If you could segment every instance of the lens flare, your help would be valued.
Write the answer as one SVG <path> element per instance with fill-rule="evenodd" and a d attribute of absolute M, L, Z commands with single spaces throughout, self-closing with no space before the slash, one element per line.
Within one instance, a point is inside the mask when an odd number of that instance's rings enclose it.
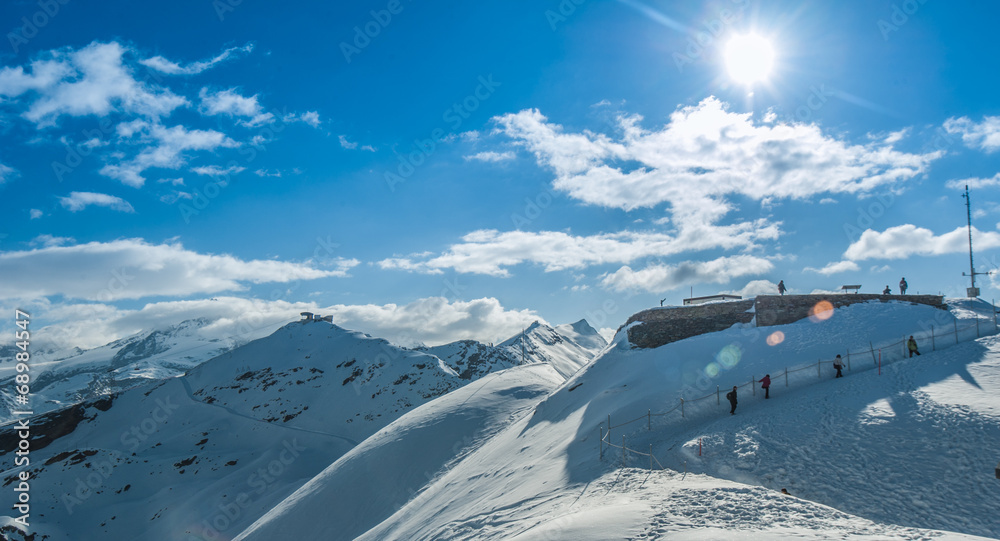
<path fill-rule="evenodd" d="M 742 352 L 737 344 L 731 344 L 724 347 L 716 356 L 716 360 L 723 368 L 730 369 L 736 366 L 740 362 Z"/>
<path fill-rule="evenodd" d="M 810 320 L 816 323 L 824 321 L 832 317 L 834 310 L 833 304 L 826 300 L 822 300 L 815 305 L 810 309 L 809 316 Z"/>
<path fill-rule="evenodd" d="M 776 331 L 767 336 L 766 343 L 770 346 L 775 346 L 783 342 L 785 338 L 784 332 L 780 331 Z"/>
<path fill-rule="evenodd" d="M 720 368 L 718 364 L 714 362 L 708 364 L 705 368 L 705 374 L 711 378 L 715 378 L 720 372 Z"/>

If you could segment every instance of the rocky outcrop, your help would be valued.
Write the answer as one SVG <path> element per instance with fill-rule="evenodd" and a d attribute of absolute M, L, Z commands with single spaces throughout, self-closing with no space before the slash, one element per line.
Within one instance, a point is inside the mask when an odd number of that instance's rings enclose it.
<path fill-rule="evenodd" d="M 656 308 L 636 313 L 627 320 L 625 326 L 635 322 L 642 322 L 628 330 L 629 341 L 636 347 L 653 348 L 694 336 L 727 329 L 736 324 L 745 324 L 753 322 L 758 327 L 788 324 L 808 317 L 817 311 L 824 311 L 862 302 L 876 301 L 883 302 L 895 301 L 929 305 L 943 310 L 947 309 L 942 296 L 920 295 L 833 294 L 829 295 L 809 295 L 759 296 L 754 299 L 688 306 Z"/>

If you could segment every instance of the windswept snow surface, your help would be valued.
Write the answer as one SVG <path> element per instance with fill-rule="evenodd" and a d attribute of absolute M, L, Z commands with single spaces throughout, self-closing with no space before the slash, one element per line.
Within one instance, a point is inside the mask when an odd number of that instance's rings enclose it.
<path fill-rule="evenodd" d="M 963 539 L 1000 536 L 1000 482 L 992 475 L 1000 451 L 1000 340 L 990 337 L 975 340 L 975 330 L 964 329 L 978 312 L 982 332 L 993 332 L 992 307 L 981 302 L 950 301 L 952 313 L 909 303 L 865 303 L 837 309 L 827 318 L 765 328 L 741 326 L 648 350 L 632 349 L 622 331 L 604 352 L 543 401 L 441 472 L 393 515 L 357 538 L 365 540 L 510 539 L 564 539 L 568 540 L 788 538 L 809 539 Z M 306 522 L 325 539 L 351 539 L 338 533 L 343 523 L 310 511 L 298 512 L 286 501 L 269 526 L 294 538 Z M 807 368 L 773 382 L 771 400 L 751 391 L 749 380 L 800 366 Z M 716 386 L 742 385 L 736 416 L 715 400 Z M 830 366 L 815 363 L 852 351 L 852 365 L 845 378 L 835 380 Z M 898 341 L 912 334 L 919 338 L 923 355 L 905 360 Z M 656 456 L 650 473 L 651 458 L 598 443 L 610 417 L 614 429 L 606 441 Z M 415 429 L 393 444 L 420 454 Z M 407 463 L 380 464 L 402 476 Z M 311 482 L 313 493 L 324 493 L 322 477 Z M 882 375 L 877 367 L 879 347 L 884 345 Z M 683 417 L 678 403 L 686 398 Z M 785 486 L 794 496 L 778 493 Z"/>
<path fill-rule="evenodd" d="M 412 497 L 419 501 L 421 488 L 463 455 L 481 444 L 527 411 L 565 380 L 548 365 L 532 364 L 494 373 L 416 409 L 384 428 L 340 459 L 267 514 L 238 539 L 267 540 L 285 538 L 316 539 L 352 539 L 389 517 Z M 297 522 L 294 517 L 322 517 L 322 519 Z"/>

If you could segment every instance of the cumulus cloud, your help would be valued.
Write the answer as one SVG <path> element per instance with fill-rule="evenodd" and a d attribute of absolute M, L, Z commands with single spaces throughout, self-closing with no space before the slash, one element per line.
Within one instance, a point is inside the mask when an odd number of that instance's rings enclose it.
<path fill-rule="evenodd" d="M 182 66 L 161 56 L 155 56 L 151 58 L 140 60 L 139 63 L 149 68 L 168 75 L 191 75 L 200 73 L 207 70 L 224 61 L 241 53 L 250 53 L 253 48 L 253 44 L 248 44 L 242 47 L 235 47 L 227 49 L 218 55 L 208 60 L 193 62 L 186 66 Z"/>
<path fill-rule="evenodd" d="M 407 347 L 418 344 L 435 345 L 468 339 L 490 342 L 509 338 L 534 321 L 545 321 L 531 310 L 508 310 L 495 298 L 484 298 L 466 301 L 450 300 L 440 297 L 422 298 L 405 305 L 385 304 L 319 306 L 313 302 L 294 302 L 284 299 L 272 300 L 250 299 L 228 296 L 218 296 L 210 299 L 176 300 L 148 303 L 136 309 L 124 309 L 109 303 L 53 302 L 43 298 L 23 308 L 30 308 L 36 319 L 47 322 L 37 333 L 46 348 L 62 349 L 76 347 L 93 348 L 139 332 L 166 328 L 189 319 L 204 319 L 209 322 L 199 331 L 203 336 L 245 342 L 272 333 L 277 327 L 300 318 L 300 312 L 306 311 L 333 316 L 334 324 L 349 330 L 364 332 Z"/>
<path fill-rule="evenodd" d="M 204 88 L 198 93 L 201 100 L 201 111 L 208 116 L 222 115 L 244 118 L 237 122 L 247 127 L 256 127 L 274 122 L 275 118 L 272 113 L 264 112 L 262 107 L 258 101 L 257 95 L 246 97 L 241 95 L 233 88 L 213 93 Z"/>
<path fill-rule="evenodd" d="M 600 264 L 628 263 L 645 257 L 674 255 L 685 251 L 715 248 L 743 248 L 754 245 L 757 240 L 777 238 L 777 227 L 759 227 L 755 224 L 716 227 L 704 225 L 689 229 L 679 235 L 650 232 L 624 232 L 584 236 L 574 236 L 565 232 L 545 231 L 539 232 L 482 230 L 469 233 L 462 238 L 462 243 L 451 246 L 446 253 L 421 260 L 417 257 L 390 258 L 379 262 L 380 268 L 439 274 L 444 269 L 449 268 L 461 273 L 473 273 L 497 276 L 509 276 L 509 267 L 524 263 L 541 264 L 547 272 L 569 269 L 578 269 Z"/>
<path fill-rule="evenodd" d="M 904 224 L 880 232 L 869 229 L 863 232 L 857 241 L 851 244 L 843 254 L 846 259 L 857 261 L 872 259 L 904 259 L 915 255 L 928 256 L 965 252 L 968 248 L 968 231 L 966 227 L 960 227 L 950 232 L 936 236 L 931 230 L 910 224 Z M 1000 247 L 1000 232 L 982 232 L 973 227 L 973 240 L 978 249 L 987 249 Z"/>
<path fill-rule="evenodd" d="M 988 153 L 994 152 L 1000 148 L 1000 116 L 984 116 L 982 121 L 977 123 L 965 116 L 957 118 L 949 118 L 944 122 L 943 127 L 947 133 L 959 135 L 968 148 L 980 149 Z"/>
<path fill-rule="evenodd" d="M 360 262 L 353 259 L 336 260 L 333 270 L 316 269 L 308 264 L 270 260 L 243 260 L 230 255 L 204 254 L 185 249 L 181 244 L 151 244 L 139 239 L 125 239 L 104 243 L 98 242 L 69 246 L 53 246 L 25 251 L 0 252 L 0 275 L 22 277 L 16 282 L 0 283 L 0 298 L 30 298 L 60 295 L 68 299 L 94 300 L 105 302 L 122 299 L 136 299 L 153 296 L 182 296 L 244 290 L 247 283 L 285 282 L 344 276 Z"/>
<path fill-rule="evenodd" d="M 860 267 L 854 261 L 844 260 L 845 261 L 832 262 L 821 268 L 806 267 L 802 270 L 829 276 L 833 274 L 845 272 L 855 272 L 860 270 Z"/>
<path fill-rule="evenodd" d="M 62 206 L 72 212 L 77 212 L 83 210 L 89 206 L 93 206 L 104 207 L 121 212 L 130 213 L 136 212 L 131 204 L 119 197 L 101 193 L 87 192 L 72 192 L 66 197 L 60 197 L 60 202 Z"/>
<path fill-rule="evenodd" d="M 777 284 L 765 279 L 760 280 L 753 280 L 749 282 L 742 288 L 738 290 L 733 290 L 722 292 L 727 294 L 738 295 L 744 298 L 751 298 L 760 295 L 772 295 L 778 293 Z"/>
<path fill-rule="evenodd" d="M 432 297 L 417 300 L 405 305 L 388 304 L 382 305 L 338 305 L 319 309 L 324 314 L 332 314 L 335 325 L 358 330 L 404 345 L 419 343 L 434 345 L 465 339 L 472 339 L 488 342 L 509 338 L 534 321 L 542 319 L 532 310 L 507 310 L 494 298 L 484 298 L 468 301 L 450 301 L 443 297 Z"/>
<path fill-rule="evenodd" d="M 92 348 L 141 332 L 166 329 L 187 320 L 203 319 L 208 321 L 198 332 L 208 339 L 231 340 L 242 343 L 270 334 L 280 325 L 299 319 L 302 311 L 318 311 L 314 303 L 293 302 L 285 300 L 267 300 L 220 296 L 209 299 L 175 300 L 149 303 L 134 309 L 126 309 L 107 303 L 62 302 L 54 303 L 46 299 L 40 299 L 28 305 L 37 321 L 45 322 L 36 334 L 38 347 L 47 349 Z"/>
<path fill-rule="evenodd" d="M 654 293 L 662 293 L 685 285 L 699 283 L 725 283 L 736 277 L 765 273 L 773 270 L 773 263 L 766 259 L 747 255 L 721 257 L 708 261 L 688 261 L 676 264 L 655 264 L 636 271 L 628 266 L 623 266 L 618 270 L 602 277 L 601 284 L 607 289 L 618 292 L 633 292 L 644 291 Z"/>
<path fill-rule="evenodd" d="M 122 163 L 105 165 L 99 172 L 103 175 L 116 179 L 127 185 L 139 188 L 145 183 L 144 171 L 153 167 L 177 170 L 187 163 L 186 151 L 211 151 L 221 148 L 237 148 L 237 143 L 223 133 L 213 130 L 190 130 L 180 125 L 167 128 L 160 124 L 137 120 L 129 123 L 121 124 L 117 127 L 118 135 L 123 138 L 135 138 L 137 143 L 145 147 L 133 158 Z"/>
<path fill-rule="evenodd" d="M 34 220 L 35 219 L 41 218 L 44 214 L 40 209 L 30 209 L 30 219 Z"/>
<path fill-rule="evenodd" d="M 124 57 L 130 50 L 115 42 L 104 43 L 96 42 L 76 50 L 70 48 L 51 51 L 31 63 L 28 72 L 21 66 L 0 68 L 0 96 L 24 102 L 28 107 L 22 116 L 40 127 L 54 126 L 60 116 L 104 116 L 117 110 L 150 118 L 159 118 L 170 114 L 174 109 L 187 105 L 188 101 L 167 89 L 136 80 L 131 68 L 125 64 Z"/>
<path fill-rule="evenodd" d="M 696 105 L 680 108 L 671 115 L 669 124 L 652 131 L 640 127 L 640 116 L 622 116 L 618 119 L 623 136 L 619 139 L 588 131 L 574 134 L 551 122 L 537 110 L 527 110 L 495 118 L 501 132 L 534 153 L 539 164 L 554 171 L 554 187 L 585 203 L 628 210 L 668 203 L 675 223 L 683 226 L 700 223 L 714 223 L 734 208 L 727 198 L 740 195 L 760 202 L 769 198 L 802 199 L 816 194 L 863 193 L 884 185 L 905 181 L 926 173 L 931 162 L 944 153 L 911 154 L 894 150 L 884 141 L 856 145 L 823 133 L 817 125 L 801 123 L 754 124 L 751 113 L 730 113 L 728 106 L 715 98 L 708 98 Z"/>

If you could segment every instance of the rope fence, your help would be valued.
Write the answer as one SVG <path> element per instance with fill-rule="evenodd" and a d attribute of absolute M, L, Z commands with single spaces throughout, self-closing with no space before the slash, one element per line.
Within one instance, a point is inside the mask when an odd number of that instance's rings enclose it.
<path fill-rule="evenodd" d="M 1000 332 L 995 307 L 992 327 L 981 324 L 978 315 L 974 323 L 959 328 L 957 318 L 949 325 L 931 326 L 929 330 L 915 332 L 911 335 L 903 336 L 901 340 L 875 343 L 869 342 L 868 347 L 857 351 L 848 350 L 842 360 L 844 370 L 851 371 L 855 365 L 864 371 L 878 369 L 881 376 L 881 366 L 911 357 L 907 344 L 910 336 L 924 345 L 930 340 L 931 351 L 941 350 L 960 343 Z M 603 462 L 606 449 L 621 449 L 621 467 L 626 467 L 629 454 L 649 458 L 649 470 L 653 469 L 654 462 L 661 470 L 665 469 L 653 453 L 651 443 L 648 453 L 629 448 L 626 444 L 626 435 L 622 433 L 622 442 L 619 446 L 611 442 L 612 430 L 628 426 L 646 420 L 647 431 L 652 431 L 653 417 L 664 417 L 679 411 L 681 419 L 687 418 L 687 410 L 703 401 L 714 398 L 716 405 L 722 405 L 723 394 L 719 385 L 715 391 L 697 398 L 690 399 L 680 398 L 678 404 L 666 411 L 655 413 L 648 409 L 647 414 L 627 421 L 612 424 L 611 413 L 607 417 L 607 424 L 599 425 L 599 458 Z M 818 359 L 815 363 L 804 364 L 785 369 L 771 377 L 771 387 L 783 378 L 786 389 L 793 384 L 810 385 L 823 378 L 823 365 L 832 368 L 835 361 Z M 749 387 L 752 395 L 756 395 L 758 379 L 753 375 L 749 382 L 735 385 L 738 390 Z M 792 378 L 791 384 L 789 375 L 814 370 L 818 379 Z M 871 367 L 866 367 L 869 361 L 873 363 Z"/>

